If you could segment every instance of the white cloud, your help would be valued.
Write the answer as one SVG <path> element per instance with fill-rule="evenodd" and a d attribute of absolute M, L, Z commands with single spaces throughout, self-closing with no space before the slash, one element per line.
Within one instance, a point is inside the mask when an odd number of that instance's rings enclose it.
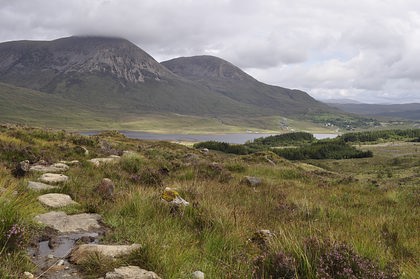
<path fill-rule="evenodd" d="M 175 57 L 203 54 L 213 54 L 224 58 L 241 67 L 262 81 L 286 87 L 304 89 L 316 97 L 343 97 L 369 101 L 420 102 L 420 67 L 416 62 L 420 56 L 420 0 L 363 0 L 347 1 L 325 0 L 316 1 L 310 0 L 266 0 L 262 1 L 248 0 L 110 0 L 53 0 L 0 0 L 0 41 L 23 39 L 52 39 L 76 34 L 88 34 L 124 37 L 132 41 L 148 52 L 159 61 Z"/>

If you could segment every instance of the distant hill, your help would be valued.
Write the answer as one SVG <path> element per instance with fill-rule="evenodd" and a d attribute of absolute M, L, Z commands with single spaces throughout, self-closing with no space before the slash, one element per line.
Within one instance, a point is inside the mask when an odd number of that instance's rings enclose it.
<path fill-rule="evenodd" d="M 343 104 L 331 103 L 330 106 L 334 107 L 346 112 L 351 113 L 357 114 L 365 116 L 382 116 L 394 118 L 398 118 L 410 120 L 420 120 L 420 103 L 398 104 L 391 104 L 387 105 L 379 104 Z"/>
<path fill-rule="evenodd" d="M 319 99 L 319 101 L 320 101 L 327 104 L 361 104 L 363 103 L 352 99 Z"/>

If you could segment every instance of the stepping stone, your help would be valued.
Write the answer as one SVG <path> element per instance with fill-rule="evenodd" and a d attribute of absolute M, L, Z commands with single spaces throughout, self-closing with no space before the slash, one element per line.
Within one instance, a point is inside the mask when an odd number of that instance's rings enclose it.
<path fill-rule="evenodd" d="M 42 195 L 38 197 L 38 201 L 39 201 L 43 204 L 49 207 L 56 208 L 63 207 L 71 205 L 75 205 L 79 203 L 73 201 L 71 197 L 69 195 L 63 194 L 54 193 L 50 193 L 48 194 Z"/>
<path fill-rule="evenodd" d="M 54 186 L 39 182 L 29 181 L 28 184 L 28 188 L 35 191 L 50 190 L 56 189 L 60 188 L 58 186 Z"/>
<path fill-rule="evenodd" d="M 87 213 L 72 215 L 68 215 L 64 212 L 60 211 L 52 211 L 47 213 L 35 216 L 34 220 L 40 223 L 57 230 L 62 233 L 64 233 L 90 231 L 101 228 L 100 224 L 98 222 L 102 217 L 98 214 L 87 214 Z"/>
<path fill-rule="evenodd" d="M 69 168 L 69 166 L 63 163 L 56 163 L 48 166 L 44 165 L 34 165 L 30 167 L 30 171 L 35 171 L 45 173 L 58 173 L 67 171 Z"/>
<path fill-rule="evenodd" d="M 115 163 L 120 160 L 121 157 L 116 155 L 111 155 L 111 156 L 103 158 L 94 158 L 89 160 L 89 162 L 93 163 L 96 166 L 98 166 L 105 163 Z"/>
<path fill-rule="evenodd" d="M 76 165 L 80 163 L 78 160 L 67 161 L 63 160 L 58 163 L 62 163 L 68 165 Z"/>
<path fill-rule="evenodd" d="M 72 252 L 70 256 L 70 261 L 74 263 L 79 264 L 85 260 L 92 254 L 100 254 L 107 257 L 114 258 L 119 257 L 126 256 L 132 253 L 132 252 L 141 248 L 141 244 L 123 245 L 111 245 L 89 244 L 83 244 L 76 247 Z"/>
<path fill-rule="evenodd" d="M 65 182 L 69 179 L 68 178 L 66 175 L 60 174 L 48 173 L 44 173 L 39 179 L 41 182 L 48 183 L 58 183 Z"/>
<path fill-rule="evenodd" d="M 144 270 L 137 266 L 127 266 L 125 267 L 115 268 L 113 272 L 110 272 L 106 273 L 105 279 L 161 279 L 157 274 L 151 271 Z"/>

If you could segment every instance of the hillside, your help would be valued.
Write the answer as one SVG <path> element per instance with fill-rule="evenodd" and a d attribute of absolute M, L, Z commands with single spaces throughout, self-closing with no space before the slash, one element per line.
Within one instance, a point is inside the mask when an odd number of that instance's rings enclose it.
<path fill-rule="evenodd" d="M 0 278 L 31 278 L 28 272 L 46 279 L 69 278 L 128 278 L 112 276 L 119 267 L 137 266 L 137 277 L 140 269 L 156 272 L 155 278 L 192 278 L 192 272 L 201 271 L 208 278 L 286 278 L 290 279 L 323 278 L 354 278 L 409 279 L 418 277 L 420 253 L 418 227 L 420 214 L 418 205 L 419 165 L 419 143 L 381 138 L 379 144 L 365 143 L 359 138 L 357 150 L 373 151 L 373 157 L 357 159 L 288 161 L 267 149 L 245 155 L 235 155 L 163 142 L 133 140 L 113 131 L 90 137 L 53 130 L 28 128 L 11 125 L 0 125 Z M 293 137 L 277 138 L 279 148 Z M 287 144 L 301 144 L 293 140 Z M 269 145 L 276 144 L 271 137 Z"/>
<path fill-rule="evenodd" d="M 198 83 L 212 90 L 212 92 L 218 93 L 240 102 L 255 106 L 272 110 L 272 112 L 282 115 L 302 115 L 328 111 L 328 107 L 312 98 L 305 92 L 298 90 L 293 90 L 265 84 L 258 81 L 229 62 L 214 56 L 196 56 L 192 57 L 182 57 L 162 62 L 162 64 L 174 73 L 187 79 Z"/>
<path fill-rule="evenodd" d="M 228 62 L 215 57 L 180 58 L 160 64 L 147 53 L 127 40 L 117 38 L 95 37 L 70 37 L 51 41 L 20 41 L 0 43 L 0 82 L 22 88 L 26 88 L 56 96 L 78 103 L 84 108 L 88 107 L 93 114 L 115 115 L 131 119 L 153 114 L 177 114 L 186 116 L 227 119 L 235 125 L 263 117 L 295 117 L 310 120 L 313 113 L 337 111 L 315 100 L 304 92 L 267 85 L 256 80 Z M 178 69 L 195 65 L 191 75 Z M 11 99 L 10 104 L 19 104 Z M 16 111 L 22 109 L 17 106 Z"/>

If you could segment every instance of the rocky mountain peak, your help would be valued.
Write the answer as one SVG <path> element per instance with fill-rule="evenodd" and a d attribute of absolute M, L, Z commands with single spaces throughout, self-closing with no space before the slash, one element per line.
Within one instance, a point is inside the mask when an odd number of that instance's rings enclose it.
<path fill-rule="evenodd" d="M 217 57 L 206 55 L 201 56 L 183 57 L 173 59 L 160 63 L 176 74 L 193 80 L 202 79 L 207 79 L 228 80 L 241 81 L 248 80 L 255 81 L 254 78 L 244 72 L 239 68 L 227 61 Z"/>

